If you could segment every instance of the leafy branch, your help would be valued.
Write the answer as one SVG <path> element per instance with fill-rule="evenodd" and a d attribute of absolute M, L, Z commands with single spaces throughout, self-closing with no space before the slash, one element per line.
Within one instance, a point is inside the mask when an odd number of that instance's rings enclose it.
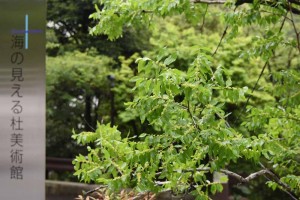
<path fill-rule="evenodd" d="M 280 47 L 293 46 L 293 42 L 285 42 L 282 31 L 286 20 L 290 20 L 297 35 L 298 31 L 293 16 L 287 18 L 288 13 L 295 15 L 295 11 L 298 7 L 298 1 L 289 2 L 290 6 L 287 11 L 287 2 L 263 1 L 237 1 L 229 6 L 235 10 L 225 16 L 225 29 L 219 40 L 215 43 L 215 38 L 208 42 L 202 42 L 208 38 L 195 37 L 190 46 L 197 44 L 201 46 L 192 52 L 188 46 L 186 55 L 180 52 L 186 45 L 179 45 L 176 29 L 180 24 L 175 15 L 180 14 L 201 23 L 200 17 L 204 17 L 199 28 L 203 28 L 209 5 L 192 5 L 197 3 L 216 4 L 224 4 L 223 0 L 200 0 L 186 1 L 182 4 L 175 0 L 167 1 L 139 2 L 107 1 L 104 9 L 92 16 L 99 21 L 96 33 L 109 34 L 113 38 L 120 37 L 124 25 L 139 25 L 152 20 L 147 13 L 164 17 L 169 15 L 175 18 L 175 26 L 166 26 L 156 31 L 160 40 L 151 40 L 161 48 L 148 57 L 137 59 L 137 75 L 130 80 L 135 83 L 133 100 L 127 104 L 129 111 L 134 111 L 141 121 L 152 126 L 154 130 L 138 133 L 135 139 L 124 138 L 115 126 L 112 130 L 109 126 L 99 126 L 95 132 L 86 138 L 81 134 L 74 136 L 83 144 L 92 141 L 91 136 L 96 142 L 95 150 L 90 150 L 88 158 L 79 156 L 75 165 L 78 177 L 85 181 L 95 181 L 102 184 L 107 184 L 112 191 L 128 187 L 144 191 L 160 191 L 164 189 L 175 189 L 183 193 L 192 184 L 198 184 L 199 188 L 208 186 L 206 173 L 218 171 L 236 179 L 241 183 L 248 183 L 261 175 L 274 182 L 276 186 L 294 198 L 293 192 L 298 193 L 299 177 L 293 174 L 298 163 L 290 160 L 298 149 L 295 133 L 300 129 L 297 124 L 299 109 L 297 95 L 299 91 L 296 72 L 276 74 L 279 69 L 273 69 L 271 84 L 266 78 L 266 85 L 275 87 L 264 91 L 268 96 L 266 101 L 262 98 L 256 101 L 258 106 L 251 109 L 251 112 L 242 124 L 234 123 L 230 125 L 225 119 L 231 114 L 236 116 L 235 110 L 243 112 L 244 101 L 247 107 L 251 96 L 261 83 L 267 67 L 271 68 L 275 52 Z M 261 165 L 261 169 L 245 177 L 226 169 L 239 160 L 253 160 L 256 164 L 265 159 L 273 168 L 266 168 Z M 226 52 L 226 45 L 233 45 L 232 41 L 228 40 L 223 44 L 231 27 L 230 39 L 236 37 L 240 27 L 247 29 L 265 27 L 268 31 L 254 37 L 247 37 L 248 41 L 232 50 Z M 286 101 L 280 95 L 286 93 L 286 88 L 290 88 L 292 106 L 286 113 L 291 113 L 292 120 L 280 120 L 289 114 L 279 111 L 280 101 Z M 180 31 L 185 39 L 195 31 L 185 27 Z M 252 85 L 252 80 L 254 84 L 250 95 L 245 97 L 246 85 Z M 253 3 L 254 5 L 236 11 L 243 3 Z M 248 71 L 255 67 L 255 77 L 251 76 L 249 82 Z M 232 68 L 239 68 L 241 75 L 235 76 Z M 267 116 L 261 114 L 265 108 Z M 221 54 L 220 45 L 225 50 Z M 201 191 L 194 190 L 199 196 Z M 169 51 L 169 46 L 176 46 Z M 237 82 L 232 82 L 231 75 Z M 95 162 L 88 163 L 85 159 Z M 170 33 L 175 37 L 170 39 Z M 285 150 L 290 154 L 285 156 Z M 276 172 L 283 178 L 277 177 Z M 207 16 L 208 21 L 212 16 Z M 205 195 L 210 195 L 208 190 Z M 267 10 L 267 14 L 261 10 Z M 243 81 L 239 82 L 241 76 Z"/>
<path fill-rule="evenodd" d="M 234 178 L 240 182 L 238 183 L 249 183 L 253 180 L 261 176 L 264 176 L 269 175 L 272 179 L 275 182 L 280 186 L 283 191 L 289 195 L 292 199 L 297 200 L 297 198 L 295 194 L 294 194 L 289 186 L 281 181 L 278 177 L 278 176 L 268 169 L 264 168 L 256 172 L 254 172 L 245 177 L 242 176 L 232 171 L 226 169 L 222 169 L 218 170 L 220 172 L 224 174 Z M 181 173 L 187 173 L 189 172 L 194 173 L 195 171 L 200 172 L 211 172 L 211 168 L 207 167 L 201 167 L 203 168 L 189 169 L 184 169 L 180 170 Z M 161 185 L 169 184 L 171 182 L 167 181 L 155 181 L 156 184 Z M 157 175 L 160 175 L 161 173 L 162 172 L 158 172 Z M 173 171 L 178 173 L 180 172 L 175 170 Z"/>

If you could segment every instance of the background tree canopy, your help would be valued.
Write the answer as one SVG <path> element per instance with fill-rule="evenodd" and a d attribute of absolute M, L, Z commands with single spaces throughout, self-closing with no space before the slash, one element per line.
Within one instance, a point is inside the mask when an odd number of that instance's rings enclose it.
<path fill-rule="evenodd" d="M 80 51 L 84 51 L 93 47 L 96 48 L 99 53 L 110 56 L 116 59 L 121 55 L 131 56 L 134 53 L 147 48 L 147 44 L 146 39 L 148 34 L 145 30 L 129 29 L 124 30 L 124 37 L 117 40 L 117 42 L 111 42 L 107 40 L 107 36 L 103 35 L 96 37 L 89 35 L 89 27 L 96 23 L 89 19 L 89 15 L 94 11 L 94 4 L 98 1 L 94 0 L 55 0 L 49 0 L 47 3 L 47 12 L 48 27 L 54 32 L 57 39 L 64 51 L 71 51 L 75 49 Z M 138 35 L 140 37 L 134 37 Z M 52 52 L 52 54 L 56 52 Z"/>
<path fill-rule="evenodd" d="M 128 78 L 133 76 L 134 71 L 129 66 L 137 57 L 137 53 L 150 48 L 148 40 L 149 33 L 146 29 L 138 30 L 128 28 L 125 31 L 126 36 L 113 42 L 107 40 L 107 36 L 95 37 L 88 34 L 89 28 L 89 24 L 93 24 L 89 17 L 90 13 L 94 12 L 94 0 L 79 0 L 81 1 L 67 0 L 62 1 L 56 0 L 48 0 L 48 6 L 47 45 L 46 43 L 47 51 L 47 156 L 56 157 L 73 158 L 76 154 L 85 152 L 85 149 L 71 140 L 72 130 L 81 131 L 90 131 L 95 129 L 97 120 L 106 123 L 111 122 L 111 115 L 115 117 L 115 122 L 125 131 L 138 132 L 141 127 L 148 127 L 140 125 L 134 117 L 119 116 L 120 112 L 124 109 L 124 102 L 133 98 L 129 91 L 133 84 L 128 82 Z M 111 82 L 107 77 L 111 75 L 115 77 L 115 85 L 114 112 L 111 111 Z"/>
<path fill-rule="evenodd" d="M 300 136 L 300 79 L 300 46 L 299 17 L 300 1 L 294 0 L 269 1 L 249 0 L 230 1 L 216 0 L 171 0 L 165 1 L 153 0 L 104 0 L 88 2 L 86 14 L 72 17 L 58 18 L 54 11 L 49 20 L 55 24 L 49 34 L 49 50 L 58 49 L 54 55 L 60 55 L 49 59 L 49 73 L 54 76 L 48 80 L 50 97 L 48 113 L 60 113 L 62 109 L 73 113 L 75 117 L 66 121 L 74 121 L 75 132 L 83 132 L 72 136 L 81 145 L 89 145 L 87 156 L 79 155 L 74 161 L 77 176 L 83 181 L 105 184 L 112 191 L 130 187 L 138 191 L 154 191 L 171 190 L 175 193 L 191 193 L 198 199 L 208 199 L 210 195 L 222 190 L 221 182 L 212 180 L 211 173 L 221 172 L 242 185 L 235 185 L 231 190 L 236 197 L 246 196 L 250 199 L 298 199 L 300 195 Z M 109 126 L 109 83 L 105 77 L 114 73 L 116 80 L 114 91 L 116 98 L 116 114 L 118 128 Z M 135 50 L 111 52 L 103 45 L 115 43 L 104 41 L 107 37 L 126 50 L 126 45 L 137 44 Z M 103 95 L 102 103 L 91 106 L 93 113 L 89 115 L 85 110 L 88 102 L 94 103 L 96 99 L 101 99 L 97 94 Z M 73 32 L 63 26 L 64 22 L 83 34 Z M 93 117 L 90 123 L 93 128 L 88 130 L 86 120 Z M 79 22 L 79 16 L 86 16 L 85 22 Z M 130 40 L 126 39 L 128 31 L 136 34 L 130 35 Z M 88 94 L 93 101 L 84 102 Z M 79 28 L 81 23 L 85 23 L 84 31 Z M 78 6 L 82 0 L 68 6 Z M 58 1 L 49 2 L 54 8 Z M 71 8 L 63 14 L 74 13 Z M 61 109 L 57 107 L 57 102 L 65 108 Z M 81 53 L 72 51 L 78 47 Z M 85 36 L 89 30 L 92 36 Z M 91 12 L 90 21 L 86 18 Z M 93 12 L 94 2 L 97 8 Z M 68 81 L 64 84 L 58 80 Z M 100 121 L 96 129 L 96 121 Z M 50 127 L 49 131 L 56 130 Z"/>

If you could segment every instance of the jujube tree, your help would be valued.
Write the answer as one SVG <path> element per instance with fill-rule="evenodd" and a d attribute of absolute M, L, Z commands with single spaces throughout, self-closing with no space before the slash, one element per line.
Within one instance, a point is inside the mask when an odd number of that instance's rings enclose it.
<path fill-rule="evenodd" d="M 225 25 L 215 46 L 198 46 L 192 59 L 185 64 L 176 65 L 178 56 L 176 52 L 170 54 L 167 47 L 162 49 L 150 58 L 145 56 L 136 60 L 138 72 L 131 80 L 135 83 L 133 101 L 127 103 L 128 109 L 137 114 L 141 120 L 153 126 L 155 133 L 141 133 L 136 137 L 122 137 L 116 127 L 100 124 L 95 132 L 86 132 L 72 135 L 77 142 L 85 145 L 92 142 L 96 145 L 95 149 L 88 147 L 89 153 L 87 157 L 80 155 L 74 160 L 76 174 L 82 180 L 105 184 L 113 191 L 129 187 L 141 191 L 154 191 L 171 190 L 178 193 L 191 193 L 198 199 L 208 199 L 210 193 L 215 193 L 222 190 L 221 182 L 212 182 L 208 177 L 209 173 L 220 172 L 236 179 L 241 183 L 247 183 L 263 175 L 269 188 L 283 190 L 292 200 L 300 197 L 300 169 L 299 165 L 300 141 L 300 105 L 299 65 L 300 42 L 298 26 L 298 20 L 300 1 L 294 0 L 268 1 L 241 1 L 199 0 L 137 1 L 109 0 L 101 2 L 101 10 L 96 5 L 96 11 L 90 17 L 98 22 L 91 30 L 91 34 L 106 34 L 112 40 L 122 36 L 122 29 L 127 26 L 138 27 L 147 23 L 154 27 L 153 18 L 182 15 L 192 24 L 205 23 L 205 18 L 209 14 L 208 5 L 213 4 L 222 4 L 222 14 Z M 230 66 L 222 66 L 227 57 L 235 66 L 248 72 L 252 69 L 244 69 L 241 60 L 250 63 L 260 70 L 255 80 L 240 81 L 234 77 L 235 73 Z M 253 35 L 245 47 L 236 54 L 225 49 L 228 45 L 246 34 Z M 240 162 L 251 162 L 255 167 L 244 176 L 234 171 Z M 249 63 L 245 63 L 244 67 L 249 67 Z"/>

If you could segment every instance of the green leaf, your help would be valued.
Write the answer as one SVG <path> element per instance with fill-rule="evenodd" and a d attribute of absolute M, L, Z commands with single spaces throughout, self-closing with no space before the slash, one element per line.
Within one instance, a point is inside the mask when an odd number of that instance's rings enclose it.
<path fill-rule="evenodd" d="M 210 190 L 212 194 L 215 194 L 217 191 L 217 185 L 215 184 L 213 184 L 210 186 Z"/>
<path fill-rule="evenodd" d="M 164 60 L 164 64 L 168 66 L 169 65 L 176 61 L 177 57 L 177 55 L 175 54 L 173 54 L 169 56 Z"/>

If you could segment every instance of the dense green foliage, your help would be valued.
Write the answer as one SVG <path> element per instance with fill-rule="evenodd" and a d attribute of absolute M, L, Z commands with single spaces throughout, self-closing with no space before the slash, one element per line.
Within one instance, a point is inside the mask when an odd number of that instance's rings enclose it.
<path fill-rule="evenodd" d="M 88 145 L 88 156 L 79 155 L 74 161 L 77 176 L 84 181 L 105 184 L 114 192 L 121 188 L 130 187 L 140 191 L 158 191 L 171 189 L 176 193 L 190 192 L 200 199 L 206 199 L 211 194 L 222 190 L 220 183 L 212 181 L 210 174 L 216 172 L 222 172 L 244 184 L 236 187 L 241 192 L 247 193 L 249 199 L 276 199 L 299 198 L 300 194 L 300 84 L 300 43 L 299 0 L 261 1 L 232 0 L 223 5 L 210 5 L 198 0 L 126 0 L 104 0 L 100 2 L 95 0 L 62 1 L 48 0 L 48 10 L 47 77 L 47 154 L 53 156 L 73 157 L 74 153 L 82 152 L 74 142 L 68 140 L 72 128 L 81 133 L 72 135 L 80 145 Z M 110 127 L 110 108 L 111 82 L 107 79 L 107 75 L 114 75 L 116 80 L 113 90 L 115 95 L 115 115 L 117 127 Z M 266 192 L 275 194 L 260 194 L 265 183 L 271 189 Z M 244 179 L 237 175 L 251 175 L 249 179 Z M 96 11 L 94 11 L 94 3 L 99 3 Z M 115 42 L 107 41 L 107 37 Z"/>
<path fill-rule="evenodd" d="M 281 27 L 287 7 L 286 1 L 281 1 L 282 5 L 271 7 L 262 5 L 257 1 L 252 4 L 239 6 L 235 12 L 231 12 L 230 3 L 225 13 L 220 15 L 220 7 L 192 3 L 188 1 L 127 1 L 108 1 L 104 4 L 99 5 L 99 11 L 92 16 L 96 21 L 88 20 L 89 13 L 93 12 L 95 1 L 49 1 L 48 14 L 49 25 L 47 51 L 50 56 L 47 61 L 47 156 L 73 157 L 73 153 L 84 150 L 68 140 L 72 126 L 77 131 L 93 131 L 96 127 L 96 120 L 105 123 L 110 122 L 110 83 L 106 76 L 114 74 L 116 78 L 115 93 L 116 123 L 123 136 L 115 139 L 129 146 L 130 152 L 118 148 L 107 157 L 102 157 L 90 166 L 77 164 L 76 168 L 84 167 L 76 174 L 84 175 L 83 179 L 109 184 L 113 189 L 126 186 L 135 187 L 141 190 L 153 190 L 172 189 L 178 192 L 184 191 L 192 185 L 197 184 L 214 192 L 221 187 L 204 181 L 210 177 L 206 171 L 219 171 L 226 168 L 241 174 L 250 174 L 263 168 L 259 162 L 277 174 L 281 181 L 271 176 L 269 178 L 278 184 L 287 183 L 280 186 L 285 191 L 298 192 L 299 182 L 299 53 L 296 47 L 300 44 L 295 38 L 294 24 L 297 30 L 297 17 L 288 13 L 282 29 Z M 124 169 L 130 178 L 119 181 L 110 176 L 122 177 L 110 162 L 117 152 L 119 156 L 129 156 L 128 160 L 121 159 L 118 164 L 127 165 Z M 89 29 L 87 24 L 94 25 L 93 33 L 107 33 L 111 39 L 117 38 L 124 29 L 123 37 L 114 42 L 106 41 L 106 36 L 87 36 Z M 141 49 L 148 49 L 141 54 L 149 57 L 138 60 L 140 67 L 138 73 L 134 62 L 138 55 L 129 56 L 134 52 L 141 52 Z M 99 151 L 98 156 L 102 156 L 105 148 L 94 143 L 90 144 L 93 150 Z M 104 131 L 121 133 L 103 125 L 99 125 L 97 134 Z M 210 52 L 214 52 L 225 28 L 226 32 L 218 52 L 212 56 Z M 78 141 L 85 144 L 85 140 L 92 142 L 91 138 L 78 135 Z M 158 159 L 149 167 L 143 159 L 151 161 L 150 155 Z M 99 163 L 107 163 L 107 170 L 95 168 Z M 191 178 L 178 177 L 181 170 L 187 171 L 186 176 L 195 176 Z M 151 31 L 151 51 L 145 44 Z M 251 92 L 263 68 L 264 72 L 253 92 Z M 127 101 L 132 101 L 124 112 L 123 103 Z M 144 124 L 140 124 L 135 118 L 139 115 Z M 272 189 L 278 186 L 274 183 L 267 182 Z M 251 187 L 258 187 L 261 191 L 261 186 L 255 182 Z M 245 87 L 249 88 L 245 95 L 249 100 L 243 97 Z M 108 134 L 107 141 L 116 142 Z M 156 15 L 166 17 L 163 21 Z M 95 169 L 96 175 L 89 177 Z M 99 55 L 106 54 L 114 59 Z M 141 178 L 144 182 L 139 182 L 138 173 Z M 291 4 L 291 8 L 297 8 L 295 4 Z M 259 198 L 252 193 L 254 200 Z M 73 51 L 78 48 L 82 53 Z M 148 123 L 154 128 L 149 130 Z M 150 31 L 144 31 L 147 25 Z M 137 76 L 128 82 L 137 72 Z M 135 91 L 130 90 L 136 84 Z M 96 23 L 100 15 L 100 23 Z M 193 170 L 200 174 L 196 176 Z M 168 171 L 161 171 L 166 167 Z M 195 144 L 188 148 L 191 143 Z"/>
<path fill-rule="evenodd" d="M 132 187 L 139 191 L 159 191 L 169 189 L 179 193 L 191 192 L 198 199 L 207 199 L 209 194 L 222 190 L 222 185 L 209 179 L 209 173 L 219 171 L 237 179 L 238 182 L 247 183 L 264 174 L 267 185 L 273 190 L 279 189 L 287 193 L 288 197 L 296 199 L 300 196 L 300 136 L 300 88 L 299 35 L 296 16 L 299 2 L 283 0 L 267 4 L 263 1 L 228 1 L 221 9 L 225 11 L 218 17 L 214 16 L 215 12 L 200 1 L 181 0 L 155 1 L 143 0 L 139 1 L 107 0 L 102 2 L 101 7 L 90 16 L 99 22 L 91 29 L 91 34 L 107 34 L 111 40 L 122 36 L 124 27 L 140 27 L 147 23 L 153 34 L 151 42 L 156 50 L 144 53 L 147 57 L 136 59 L 138 73 L 130 80 L 136 84 L 133 90 L 134 99 L 126 104 L 133 117 L 139 116 L 142 122 L 151 124 L 154 132 L 139 132 L 136 138 L 129 134 L 126 138 L 113 126 L 99 124 L 96 132 L 84 132 L 72 135 L 77 142 L 84 145 L 93 144 L 87 156 L 79 155 L 74 161 L 77 176 L 82 180 L 88 182 L 92 181 L 108 185 L 109 189 L 115 191 L 121 188 Z M 187 20 L 186 27 L 181 25 L 182 15 Z M 243 172 L 243 163 L 252 166 Z M 249 175 L 246 179 L 239 176 L 240 172 Z M 157 20 L 156 16 L 166 17 L 166 21 Z M 209 26 L 218 28 L 205 29 L 206 21 Z M 171 16 L 171 20 L 167 20 L 166 16 Z"/>

